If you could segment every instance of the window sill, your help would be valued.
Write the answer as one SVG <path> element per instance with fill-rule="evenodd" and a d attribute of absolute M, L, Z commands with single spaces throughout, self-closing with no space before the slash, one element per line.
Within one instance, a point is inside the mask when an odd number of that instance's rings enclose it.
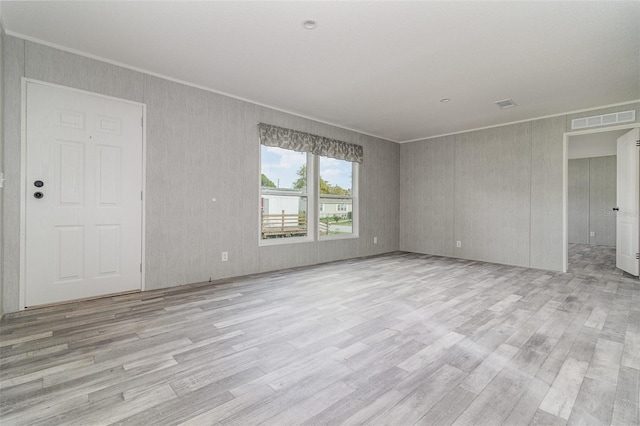
<path fill-rule="evenodd" d="M 335 235 L 320 236 L 316 241 L 310 237 L 300 237 L 282 238 L 263 240 L 259 240 L 259 247 L 265 247 L 292 244 L 308 243 L 341 240 L 357 239 L 360 237 L 355 234 L 339 234 Z"/>
<path fill-rule="evenodd" d="M 308 236 L 306 237 L 294 237 L 284 238 L 262 239 L 259 242 L 259 247 L 263 247 L 283 245 L 291 244 L 308 243 L 314 242 L 314 239 Z"/>
<path fill-rule="evenodd" d="M 319 242 L 326 241 L 340 240 L 349 239 L 356 239 L 360 237 L 356 234 L 336 234 L 334 235 L 326 235 L 320 236 L 318 240 Z"/>

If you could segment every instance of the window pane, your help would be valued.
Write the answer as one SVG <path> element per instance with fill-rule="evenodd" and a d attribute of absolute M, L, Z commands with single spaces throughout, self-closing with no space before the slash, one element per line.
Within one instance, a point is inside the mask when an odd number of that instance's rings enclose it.
<path fill-rule="evenodd" d="M 321 156 L 319 159 L 320 172 L 319 173 L 319 203 L 322 207 L 319 212 L 319 219 L 320 235 L 353 234 L 353 166 L 351 162 Z"/>
<path fill-rule="evenodd" d="M 307 176 L 307 154 L 275 147 L 267 147 L 261 144 L 261 201 L 260 205 L 261 215 L 261 238 L 266 239 L 300 237 L 308 235 L 307 213 L 308 209 Z"/>

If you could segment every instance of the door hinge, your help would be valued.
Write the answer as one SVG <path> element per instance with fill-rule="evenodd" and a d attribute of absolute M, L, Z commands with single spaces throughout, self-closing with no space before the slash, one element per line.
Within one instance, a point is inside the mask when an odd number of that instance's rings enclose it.
<path fill-rule="evenodd" d="M 141 191 L 141 198 L 140 198 L 142 202 L 143 198 L 143 191 Z"/>
<path fill-rule="evenodd" d="M 636 259 L 639 260 L 640 260 L 640 253 L 636 253 Z"/>
<path fill-rule="evenodd" d="M 141 127 L 144 127 L 144 117 L 141 117 Z"/>
<path fill-rule="evenodd" d="M 640 147 L 640 140 L 637 140 L 636 142 L 636 146 L 639 147 Z"/>
<path fill-rule="evenodd" d="M 142 271 L 142 264 L 140 263 L 139 267 L 140 265 L 140 274 Z"/>

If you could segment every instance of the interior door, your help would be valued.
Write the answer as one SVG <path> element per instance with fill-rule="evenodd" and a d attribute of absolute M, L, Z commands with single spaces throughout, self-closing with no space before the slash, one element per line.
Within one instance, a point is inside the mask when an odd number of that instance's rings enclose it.
<path fill-rule="evenodd" d="M 142 205 L 142 105 L 28 81 L 26 88 L 26 155 L 25 252 L 25 307 L 93 297 L 141 289 Z"/>
<path fill-rule="evenodd" d="M 638 145 L 640 138 L 640 128 L 635 128 L 619 138 L 617 142 L 617 191 L 616 248 L 616 266 L 634 276 L 638 276 L 640 260 L 638 260 L 640 241 L 639 231 L 640 223 L 639 215 L 640 211 L 640 149 Z"/>

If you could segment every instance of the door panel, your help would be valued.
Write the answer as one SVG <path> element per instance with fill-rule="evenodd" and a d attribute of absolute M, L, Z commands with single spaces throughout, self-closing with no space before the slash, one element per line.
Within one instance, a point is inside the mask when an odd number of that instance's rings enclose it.
<path fill-rule="evenodd" d="M 638 277 L 639 271 L 639 264 L 638 255 L 640 244 L 639 222 L 640 204 L 640 152 L 636 142 L 640 140 L 640 129 L 635 128 L 620 137 L 617 141 L 617 205 L 618 209 L 616 220 L 616 267 Z"/>
<path fill-rule="evenodd" d="M 98 204 L 103 207 L 109 206 L 116 207 L 119 205 L 119 192 L 121 185 L 121 173 L 120 148 L 116 147 L 110 147 L 102 146 L 98 148 L 98 171 L 97 175 L 98 181 L 97 185 L 98 191 Z"/>
<path fill-rule="evenodd" d="M 85 155 L 84 144 L 67 141 L 55 141 L 54 145 L 57 149 L 55 159 L 51 165 L 59 176 L 57 180 L 58 185 L 59 205 L 75 205 L 79 206 L 84 204 L 84 178 L 85 174 L 84 167 L 84 159 Z"/>
<path fill-rule="evenodd" d="M 57 260 L 58 269 L 57 279 L 53 282 L 60 283 L 65 281 L 78 280 L 83 279 L 84 273 L 84 226 L 56 226 L 57 238 L 54 245 L 54 255 Z"/>
<path fill-rule="evenodd" d="M 98 226 L 99 234 L 99 268 L 98 272 L 99 276 L 111 275 L 120 273 L 120 258 L 119 254 L 120 246 L 120 225 L 102 225 Z"/>
<path fill-rule="evenodd" d="M 26 307 L 141 289 L 142 203 L 142 106 L 126 102 L 33 82 L 27 82 L 26 142 L 25 291 Z M 36 186 L 35 181 L 43 181 L 42 187 Z M 36 199 L 36 191 L 44 195 Z"/>

